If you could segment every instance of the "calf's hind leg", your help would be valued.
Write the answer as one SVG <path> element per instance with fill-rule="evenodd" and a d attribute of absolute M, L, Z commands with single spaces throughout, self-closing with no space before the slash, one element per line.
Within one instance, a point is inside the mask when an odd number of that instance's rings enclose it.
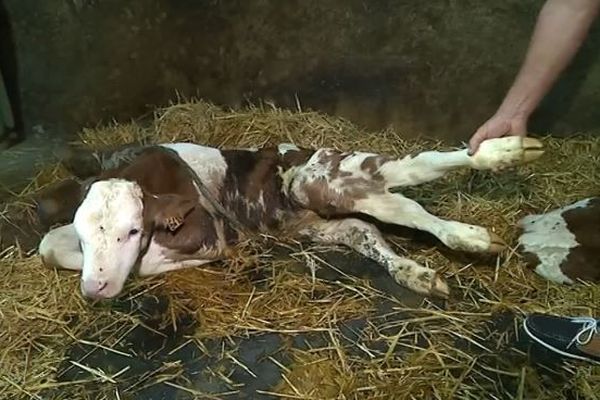
<path fill-rule="evenodd" d="M 374 260 L 385 268 L 397 283 L 422 294 L 445 298 L 449 296 L 449 290 L 447 285 L 437 274 L 434 270 L 425 267 L 409 259 L 399 256 L 392 250 L 376 227 L 359 219 L 349 218 L 338 220 L 320 220 L 299 231 L 300 235 L 305 236 L 314 242 L 342 244 L 348 246 L 364 256 Z"/>
<path fill-rule="evenodd" d="M 431 233 L 449 248 L 456 250 L 477 253 L 498 253 L 506 247 L 504 241 L 497 235 L 483 227 L 440 218 L 427 212 L 420 204 L 399 194 L 385 193 L 387 194 L 374 194 L 354 202 L 354 211 L 372 216 L 383 222 L 417 229 Z"/>

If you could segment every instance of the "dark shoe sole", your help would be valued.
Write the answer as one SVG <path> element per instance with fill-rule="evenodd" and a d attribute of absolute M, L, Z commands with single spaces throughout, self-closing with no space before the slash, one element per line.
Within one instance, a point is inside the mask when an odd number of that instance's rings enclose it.
<path fill-rule="evenodd" d="M 549 350 L 558 354 L 564 357 L 589 362 L 595 364 L 600 365 L 600 361 L 591 358 L 570 353 L 560 350 L 550 345 L 539 338 L 532 333 L 528 328 L 526 323 L 527 319 L 523 319 L 523 327 L 527 335 L 537 343 Z"/>

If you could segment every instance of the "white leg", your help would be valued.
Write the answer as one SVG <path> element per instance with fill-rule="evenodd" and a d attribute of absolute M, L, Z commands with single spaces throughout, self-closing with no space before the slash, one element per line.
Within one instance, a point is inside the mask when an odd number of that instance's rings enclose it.
<path fill-rule="evenodd" d="M 43 263 L 46 265 L 72 270 L 81 270 L 83 266 L 83 255 L 80 249 L 79 240 L 72 224 L 70 224 L 50 230 L 43 238 L 39 246 L 39 253 Z"/>
<path fill-rule="evenodd" d="M 200 266 L 214 261 L 215 260 L 197 258 L 199 259 L 174 260 L 169 258 L 168 254 L 168 250 L 164 248 L 152 240 L 145 253 L 142 257 L 140 263 L 140 267 L 138 273 L 141 276 L 146 276 L 155 275 L 185 268 Z"/>
<path fill-rule="evenodd" d="M 505 246 L 501 238 L 481 226 L 471 225 L 455 221 L 444 220 L 429 213 L 418 203 L 399 194 L 387 194 L 370 196 L 365 199 L 357 200 L 355 204 L 355 211 L 370 215 L 383 222 L 394 224 L 426 231 L 434 235 L 447 246 L 452 249 L 477 253 L 482 252 L 488 252 L 495 253 L 501 251 Z"/>
<path fill-rule="evenodd" d="M 491 139 L 483 142 L 475 155 L 469 157 L 467 149 L 447 152 L 431 151 L 426 151 L 413 156 L 408 156 L 402 159 L 390 161 L 381 166 L 380 171 L 386 180 L 387 187 L 408 186 L 416 185 L 440 178 L 450 171 L 459 168 L 471 168 L 481 170 L 499 170 L 509 167 L 519 165 L 533 161 L 543 155 L 542 144 L 538 139 L 518 137 L 503 137 L 505 138 Z"/>
<path fill-rule="evenodd" d="M 312 224 L 308 227 L 303 229 L 300 234 L 315 242 L 343 244 L 384 266 L 393 278 L 400 284 L 422 294 L 447 298 L 449 290 L 445 282 L 438 276 L 434 270 L 424 267 L 409 259 L 401 257 L 394 253 L 375 226 L 358 219 L 349 218 L 340 220 L 328 221 L 323 220 Z"/>
<path fill-rule="evenodd" d="M 215 261 L 213 260 L 186 260 L 184 261 L 171 262 L 167 262 L 156 264 L 150 263 L 142 264 L 139 270 L 139 275 L 143 277 L 148 276 L 161 274 L 167 272 L 188 268 L 196 267 L 210 263 Z"/>

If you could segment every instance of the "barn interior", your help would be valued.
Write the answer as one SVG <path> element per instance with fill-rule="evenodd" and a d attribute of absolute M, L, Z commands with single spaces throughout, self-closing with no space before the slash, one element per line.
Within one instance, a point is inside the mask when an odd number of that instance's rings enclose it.
<path fill-rule="evenodd" d="M 406 229 L 387 229 L 386 237 L 398 251 L 439 271 L 451 285 L 452 295 L 446 302 L 418 296 L 393 282 L 378 265 L 347 250 L 266 236 L 240 245 L 231 261 L 130 282 L 122 296 L 111 302 L 92 303 L 80 297 L 78 274 L 43 267 L 35 251 L 45 228 L 35 213 L 32 195 L 69 176 L 61 160 L 74 149 L 83 152 L 132 143 L 191 141 L 225 148 L 260 146 L 282 142 L 402 155 L 428 149 L 450 149 L 461 146 L 481 123 L 494 113 L 519 68 L 542 0 L 487 3 L 472 1 L 297 1 L 151 0 L 126 4 L 115 0 L 1 0 L 0 13 L 0 269 L 0 399 L 596 399 L 600 390 L 600 368 L 564 360 L 526 339 L 521 328 L 523 315 L 533 312 L 600 317 L 600 288 L 595 284 L 557 285 L 530 271 L 515 246 L 518 219 L 532 212 L 543 212 L 598 193 L 600 145 L 599 135 L 600 29 L 596 23 L 581 50 L 532 118 L 530 131 L 545 142 L 546 154 L 533 164 L 498 173 L 464 170 L 405 192 L 435 215 L 490 227 L 512 246 L 497 257 L 474 256 L 450 251 L 427 234 Z"/>

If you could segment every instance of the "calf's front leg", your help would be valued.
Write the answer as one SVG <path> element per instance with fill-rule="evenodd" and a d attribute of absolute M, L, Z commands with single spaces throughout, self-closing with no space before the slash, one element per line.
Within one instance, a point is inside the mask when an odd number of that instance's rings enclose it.
<path fill-rule="evenodd" d="M 314 242 L 329 244 L 340 244 L 348 246 L 364 256 L 369 258 L 384 266 L 397 283 L 422 294 L 445 298 L 449 296 L 449 289 L 446 283 L 437 275 L 436 271 L 422 266 L 414 261 L 397 255 L 386 242 L 377 228 L 373 225 L 358 219 L 349 218 L 338 220 L 319 220 L 302 229 L 299 233 Z"/>
<path fill-rule="evenodd" d="M 139 276 L 143 277 L 161 274 L 182 269 L 189 268 L 197 267 L 214 262 L 214 260 L 196 259 L 189 259 L 191 260 L 177 261 L 167 261 L 160 263 L 146 263 L 142 262 L 138 274 Z"/>
<path fill-rule="evenodd" d="M 43 263 L 46 265 L 64 269 L 81 271 L 83 267 L 83 254 L 81 250 L 79 240 L 72 223 L 51 230 L 44 236 L 39 246 L 38 251 Z M 149 249 L 143 257 L 140 265 L 139 272 L 139 276 L 149 276 L 186 268 L 199 266 L 215 261 L 204 259 L 190 259 L 177 261 L 169 260 L 161 256 L 165 249 L 157 248 L 155 244 L 151 243 Z"/>
<path fill-rule="evenodd" d="M 38 249 L 42 261 L 45 265 L 72 270 L 82 270 L 83 266 L 83 256 L 78 238 L 72 223 L 51 230 L 43 236 Z"/>

